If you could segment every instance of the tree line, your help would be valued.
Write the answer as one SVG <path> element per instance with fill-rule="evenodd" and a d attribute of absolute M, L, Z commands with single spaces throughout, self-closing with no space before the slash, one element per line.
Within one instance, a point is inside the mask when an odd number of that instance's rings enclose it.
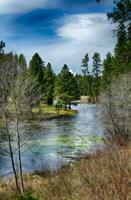
<path fill-rule="evenodd" d="M 115 6 L 113 12 L 107 14 L 109 20 L 117 25 L 114 31 L 117 37 L 117 42 L 114 51 L 113 56 L 109 51 L 107 54 L 103 62 L 101 60 L 101 56 L 99 52 L 95 52 L 92 58 L 93 62 L 92 67 L 92 71 L 89 71 L 89 56 L 87 52 L 82 60 L 81 69 L 82 74 L 71 74 L 69 67 L 65 64 L 62 69 L 60 73 L 56 75 L 50 63 L 46 65 L 38 53 L 36 53 L 33 55 L 28 67 L 26 61 L 24 54 L 18 55 L 20 56 L 11 54 L 18 63 L 20 70 L 26 80 L 31 79 L 34 83 L 35 90 L 39 88 L 39 92 L 41 92 L 41 100 L 49 105 L 53 105 L 53 100 L 56 99 L 59 105 L 63 105 L 65 109 L 71 108 L 71 102 L 79 99 L 83 95 L 89 96 L 89 101 L 96 104 L 101 93 L 105 91 L 111 83 L 114 80 L 121 74 L 130 72 L 131 66 L 131 21 L 130 23 L 131 15 L 130 17 L 131 9 L 131 2 L 128 0 L 119 0 L 121 1 L 115 2 Z M 5 47 L 5 43 L 1 40 L 0 47 L 1 59 L 3 57 L 7 57 L 7 55 L 3 53 L 3 48 Z M 34 103 L 31 105 L 35 107 Z"/>
<path fill-rule="evenodd" d="M 112 82 L 114 80 L 121 74 L 129 72 L 131 67 L 131 21 L 130 23 L 131 15 L 131 2 L 128 0 L 121 0 L 116 2 L 113 12 L 107 14 L 109 20 L 117 25 L 114 31 L 117 38 L 117 42 L 113 54 L 108 52 L 103 62 L 101 60 L 101 56 L 99 52 L 95 52 L 92 58 L 93 62 L 92 67 L 92 71 L 89 70 L 89 56 L 87 52 L 82 60 L 81 69 L 82 74 L 72 74 L 69 69 L 69 67 L 65 64 L 59 74 L 55 74 L 52 67 L 50 63 L 46 65 L 38 53 L 35 53 L 29 63 L 29 67 L 27 67 L 25 56 L 22 53 L 20 56 L 14 55 L 15 59 L 18 60 L 19 66 L 26 79 L 30 78 L 36 82 L 36 88 L 39 88 L 42 97 L 41 100 L 51 106 L 55 97 L 59 104 L 64 106 L 65 110 L 67 107 L 71 108 L 71 102 L 79 99 L 83 95 L 89 96 L 89 100 L 93 103 L 98 102 L 98 98 L 102 92 L 104 92 Z M 5 48 L 5 44 L 2 40 L 0 44 L 1 54 L 1 58 L 4 56 L 3 51 L 4 46 Z"/>
<path fill-rule="evenodd" d="M 101 86 L 102 94 L 100 99 L 102 104 L 103 110 L 103 118 L 106 129 L 106 134 L 108 142 L 110 141 L 113 143 L 120 145 L 126 144 L 130 141 L 131 137 L 131 0 L 121 0 L 115 2 L 115 6 L 113 12 L 107 14 L 110 21 L 116 24 L 116 28 L 114 31 L 117 37 L 117 42 L 114 51 L 114 56 L 109 53 L 107 55 L 103 65 L 103 72 L 101 80 Z"/>
<path fill-rule="evenodd" d="M 114 30 L 117 37 L 117 43 L 115 47 L 113 56 L 109 51 L 106 56 L 103 62 L 101 61 L 101 57 L 99 52 L 95 52 L 92 58 L 93 59 L 92 72 L 89 71 L 89 56 L 87 52 L 82 61 L 81 68 L 82 74 L 77 74 L 75 75 L 70 72 L 69 67 L 65 64 L 61 71 L 58 75 L 55 74 L 50 63 L 46 65 L 38 53 L 34 54 L 30 62 L 28 68 L 24 54 L 18 55 L 8 54 L 4 54 L 3 48 L 5 47 L 5 44 L 2 40 L 0 43 L 0 57 L 1 61 L 8 57 L 12 58 L 18 62 L 20 72 L 25 80 L 31 79 L 33 83 L 35 89 L 39 89 L 39 93 L 41 93 L 41 100 L 51 106 L 55 97 L 59 103 L 64 105 L 66 111 L 67 107 L 71 108 L 71 102 L 80 98 L 81 95 L 85 95 L 89 96 L 89 100 L 94 103 L 98 102 L 98 98 L 101 92 L 105 91 L 111 83 L 114 80 L 121 74 L 130 72 L 131 66 L 131 21 L 130 23 L 131 15 L 131 2 L 128 0 L 119 0 L 121 1 L 114 2 L 115 6 L 113 12 L 107 14 L 109 20 L 117 25 L 116 30 Z M 31 107 L 35 106 L 33 102 L 30 106 Z"/>
<path fill-rule="evenodd" d="M 55 74 L 50 63 L 46 64 L 45 66 L 44 62 L 37 52 L 35 53 L 32 58 L 29 64 L 29 67 L 27 67 L 27 63 L 24 55 L 22 54 L 18 56 L 19 55 L 13 55 L 12 53 L 6 54 L 1 53 L 3 54 L 0 54 L 0 60 L 1 64 L 0 68 L 1 68 L 6 71 L 6 68 L 3 69 L 3 65 L 5 65 L 9 64 L 9 62 L 15 63 L 13 69 L 21 75 L 24 81 L 29 80 L 33 83 L 34 90 L 38 90 L 41 95 L 41 99 L 40 100 L 49 105 L 52 105 L 54 97 L 58 98 L 57 99 L 62 101 L 65 105 L 65 110 L 67 107 L 67 103 L 70 107 L 71 100 L 79 98 L 78 91 L 78 87 L 74 76 L 70 71 L 67 65 L 64 65 L 64 66 L 61 71 L 58 75 Z M 33 108 L 33 102 L 31 103 L 31 99 L 30 98 L 30 102 L 32 105 L 29 106 Z M 37 101 L 36 104 L 38 103 Z"/>
<path fill-rule="evenodd" d="M 115 4 L 113 12 L 107 14 L 109 20 L 116 25 L 116 30 L 115 28 L 114 32 L 117 38 L 117 42 L 114 51 L 113 56 L 109 51 L 107 54 L 103 62 L 101 62 L 101 58 L 99 52 L 95 53 L 94 54 L 92 58 L 93 60 L 92 72 L 89 71 L 88 62 L 89 62 L 89 58 L 88 53 L 83 58 L 81 67 L 83 75 L 76 75 L 77 82 L 79 87 L 80 94 L 83 95 L 88 95 L 90 98 L 92 102 L 98 102 L 98 98 L 100 94 L 106 90 L 110 85 L 112 82 L 118 78 L 120 74 L 124 74 L 129 73 L 130 70 L 131 72 L 131 4 L 130 0 L 120 0 L 113 3 Z"/>

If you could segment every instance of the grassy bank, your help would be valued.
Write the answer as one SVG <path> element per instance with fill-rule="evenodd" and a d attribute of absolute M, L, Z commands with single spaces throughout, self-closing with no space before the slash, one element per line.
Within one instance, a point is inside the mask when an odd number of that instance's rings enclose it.
<path fill-rule="evenodd" d="M 131 190 L 131 146 L 129 145 L 125 147 L 113 146 L 108 148 L 103 152 L 98 152 L 94 155 L 90 156 L 90 158 L 77 162 L 71 166 L 67 168 L 60 169 L 57 173 L 50 173 L 49 172 L 43 173 L 38 173 L 25 177 L 26 190 L 29 191 L 41 200 L 102 200 L 130 200 Z M 14 181 L 9 181 L 0 185 L 0 200 L 12 200 L 15 192 Z"/>
<path fill-rule="evenodd" d="M 50 106 L 49 106 L 45 104 L 39 104 L 41 105 L 37 107 L 32 110 L 32 117 L 43 120 L 46 119 L 51 119 L 65 117 L 72 116 L 78 113 L 78 111 L 76 110 L 69 110 L 71 109 L 64 110 L 63 108 L 59 110 L 56 110 L 55 106 L 54 105 Z"/>
<path fill-rule="evenodd" d="M 68 117 L 73 116 L 78 113 L 78 112 L 79 111 L 70 109 L 64 110 L 64 108 L 62 108 L 58 110 L 56 108 L 54 105 L 50 105 L 50 106 L 46 104 L 42 104 L 42 102 L 40 105 L 32 109 L 32 112 L 26 113 L 26 118 L 24 115 L 23 118 L 25 120 L 48 120 L 60 118 L 64 117 Z M 14 111 L 11 102 L 9 105 L 9 112 L 10 120 L 13 120 Z M 0 127 L 3 127 L 3 122 L 0 118 Z"/>

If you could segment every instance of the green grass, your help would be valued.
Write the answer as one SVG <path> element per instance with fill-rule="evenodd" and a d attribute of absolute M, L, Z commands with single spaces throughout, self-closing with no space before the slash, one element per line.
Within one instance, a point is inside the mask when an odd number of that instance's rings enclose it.
<path fill-rule="evenodd" d="M 71 109 L 64 110 L 63 108 L 59 110 L 56 110 L 55 106 L 53 105 L 50 106 L 46 104 L 42 104 L 42 102 L 40 105 L 32 109 L 32 113 L 28 115 L 25 116 L 28 116 L 28 120 L 43 120 L 50 119 L 48 120 L 52 119 L 64 117 L 72 116 L 78 113 L 78 111 L 76 110 L 69 110 Z M 10 115 L 10 119 L 12 119 L 13 114 L 14 110 L 11 101 L 8 106 Z M 3 122 L 4 121 L 0 120 L 0 127 L 3 127 Z"/>
<path fill-rule="evenodd" d="M 58 111 L 56 109 L 54 105 L 50 106 L 49 106 L 45 104 L 40 104 L 40 106 L 35 108 L 33 108 L 32 112 L 34 112 L 32 113 L 36 115 L 38 114 L 42 114 L 47 116 L 51 116 L 49 117 L 54 116 L 58 117 L 61 116 L 71 116 L 77 114 L 78 111 L 76 110 L 69 110 L 71 109 L 64 110 L 63 108 Z"/>

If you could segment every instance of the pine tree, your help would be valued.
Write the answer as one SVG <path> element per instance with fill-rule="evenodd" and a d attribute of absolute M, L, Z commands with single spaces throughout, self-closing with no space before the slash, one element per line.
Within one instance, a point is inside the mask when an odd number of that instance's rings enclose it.
<path fill-rule="evenodd" d="M 42 89 L 43 91 L 44 89 L 44 77 L 43 73 L 44 67 L 44 63 L 38 53 L 35 53 L 32 58 L 30 62 L 28 72 L 30 73 L 28 73 L 30 77 L 34 78 L 39 84 L 39 85 Z"/>
<path fill-rule="evenodd" d="M 115 7 L 112 13 L 109 13 L 107 14 L 109 19 L 111 19 L 113 23 L 117 24 L 117 27 L 115 31 L 116 33 L 117 38 L 117 42 L 115 50 L 115 64 L 117 68 L 116 73 L 117 71 L 116 76 L 117 76 L 121 73 L 123 73 L 129 70 L 129 66 L 130 62 L 129 61 L 130 57 L 128 53 L 131 47 L 130 46 L 131 44 L 128 43 L 129 31 L 131 17 L 130 12 L 131 14 L 131 1 L 129 0 L 121 0 L 119 1 L 115 1 Z"/>
<path fill-rule="evenodd" d="M 84 94 L 85 95 L 89 95 L 89 98 L 90 96 L 93 100 L 94 99 L 92 89 L 92 78 L 90 74 L 89 69 L 88 62 L 89 64 L 89 59 L 88 52 L 82 60 L 82 65 L 81 65 L 83 76 L 84 74 L 83 79 L 83 84 L 85 89 Z"/>
<path fill-rule="evenodd" d="M 83 83 L 83 76 L 80 74 L 76 74 L 75 76 L 75 80 L 77 84 L 78 88 L 79 97 L 85 94 L 85 85 Z"/>
<path fill-rule="evenodd" d="M 23 54 L 20 54 L 19 59 L 18 57 L 19 68 L 22 74 L 24 75 L 27 69 L 27 65 L 25 57 Z"/>
<path fill-rule="evenodd" d="M 89 59 L 88 52 L 82 60 L 82 65 L 81 66 L 83 75 L 86 76 L 87 76 L 89 75 L 89 71 L 88 66 Z"/>
<path fill-rule="evenodd" d="M 82 60 L 81 70 L 83 75 L 82 83 L 84 87 L 83 95 L 87 95 L 87 94 L 89 91 L 88 92 L 89 88 L 89 79 L 88 81 L 89 72 L 88 67 L 89 57 L 87 53 L 84 58 Z"/>
<path fill-rule="evenodd" d="M 131 23 L 130 23 L 128 28 L 127 37 L 127 47 L 126 51 L 127 61 L 127 71 L 130 71 L 131 69 Z"/>
<path fill-rule="evenodd" d="M 113 71 L 112 66 L 112 56 L 110 52 L 108 52 L 106 56 L 106 58 L 103 63 L 103 69 L 101 82 L 101 86 L 102 92 L 104 90 L 110 85 L 112 78 L 113 75 L 112 74 Z"/>
<path fill-rule="evenodd" d="M 69 78 L 69 100 L 68 98 L 69 109 L 71 109 L 71 103 L 74 99 L 75 100 L 79 99 L 79 92 L 78 85 L 74 76 L 70 71 Z"/>
<path fill-rule="evenodd" d="M 100 93 L 100 82 L 101 68 L 101 63 L 100 54 L 96 52 L 97 53 L 94 53 L 92 60 L 93 58 L 93 68 L 92 72 L 93 76 L 93 91 L 94 95 L 96 98 L 96 102 L 98 102 L 98 97 Z"/>
<path fill-rule="evenodd" d="M 77 99 L 78 97 L 78 88 L 77 83 L 74 76 L 73 75 L 69 70 L 68 66 L 66 65 L 64 65 L 64 66 L 61 71 L 61 72 L 57 77 L 55 85 L 55 95 L 56 97 L 64 102 L 64 107 L 66 111 L 67 108 L 67 106 L 68 104 L 70 109 L 71 107 L 71 101 Z"/>
<path fill-rule="evenodd" d="M 0 44 L 0 55 L 2 53 L 3 55 L 4 51 L 3 48 L 5 48 L 5 42 L 1 41 Z"/>
<path fill-rule="evenodd" d="M 44 76 L 44 89 L 45 87 L 44 91 L 44 95 L 45 97 L 44 96 L 45 101 L 48 105 L 52 105 L 53 104 L 54 90 L 55 75 L 53 71 L 50 63 L 48 63 L 46 69 L 45 67 Z"/>

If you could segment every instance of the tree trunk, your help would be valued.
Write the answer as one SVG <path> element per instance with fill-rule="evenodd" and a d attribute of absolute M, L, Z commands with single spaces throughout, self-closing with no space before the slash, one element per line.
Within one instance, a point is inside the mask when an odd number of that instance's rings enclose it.
<path fill-rule="evenodd" d="M 5 121 L 6 125 L 6 133 L 7 135 L 9 148 L 11 161 L 12 165 L 13 172 L 15 177 L 15 182 L 17 190 L 20 192 L 20 190 L 18 182 L 18 178 L 15 166 L 14 158 L 13 153 L 11 142 L 11 140 L 8 127 L 8 122 L 6 117 L 6 121 L 5 119 L 6 123 Z"/>
<path fill-rule="evenodd" d="M 71 111 L 71 103 L 69 103 L 69 108 Z"/>
<path fill-rule="evenodd" d="M 92 83 L 90 77 L 88 77 L 89 90 L 89 95 L 92 99 L 93 103 L 95 103 L 95 99 L 92 91 Z"/>
<path fill-rule="evenodd" d="M 19 176 L 20 186 L 21 196 L 25 195 L 24 194 L 24 189 L 23 174 L 22 168 L 21 153 L 20 141 L 19 126 L 19 122 L 17 116 L 16 119 L 16 130 L 17 138 L 18 152 L 18 158 L 19 172 Z"/>
<path fill-rule="evenodd" d="M 65 99 L 65 110 L 67 110 L 67 103 Z"/>

